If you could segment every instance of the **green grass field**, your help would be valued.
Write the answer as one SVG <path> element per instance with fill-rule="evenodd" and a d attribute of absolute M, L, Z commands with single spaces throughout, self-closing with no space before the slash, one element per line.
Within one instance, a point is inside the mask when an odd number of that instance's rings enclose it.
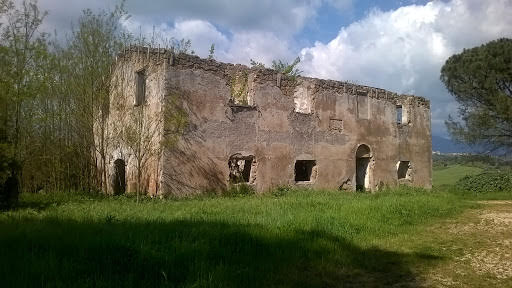
<path fill-rule="evenodd" d="M 384 192 L 375 195 L 343 193 L 338 191 L 292 191 L 281 197 L 267 196 L 226 197 L 180 200 L 145 200 L 138 205 L 133 198 L 120 197 L 116 198 L 89 197 L 78 194 L 23 195 L 20 209 L 0 214 L 0 278 L 5 287 L 155 287 L 159 286 L 176 287 L 305 287 L 348 286 L 383 285 L 397 283 L 415 283 L 415 274 L 410 267 L 426 265 L 439 260 L 439 256 L 419 246 L 407 252 L 402 249 L 422 226 L 455 215 L 472 205 L 452 194 L 401 189 L 392 193 Z"/>
<path fill-rule="evenodd" d="M 282 190 L 274 195 L 258 195 L 223 197 L 202 197 L 177 200 L 143 199 L 140 204 L 128 196 L 106 197 L 75 193 L 22 194 L 18 209 L 0 213 L 0 282 L 2 287 L 303 287 L 377 287 L 386 286 L 417 287 L 419 283 L 430 283 L 428 277 L 436 267 L 447 267 L 433 274 L 464 281 L 468 285 L 488 285 L 487 278 L 454 275 L 453 261 L 463 256 L 462 250 L 478 248 L 473 241 L 464 242 L 467 247 L 462 248 L 440 223 L 454 219 L 479 221 L 462 215 L 481 206 L 474 200 L 497 199 L 512 199 L 512 195 L 508 192 L 480 195 L 469 194 L 456 190 L 452 184 L 465 175 L 477 173 L 482 169 L 455 165 L 434 171 L 434 189 L 430 191 L 405 187 L 371 194 L 334 191 Z M 472 269 L 466 264 L 456 264 L 464 269 Z M 490 282 L 498 285 L 511 282 Z M 435 278 L 436 283 L 445 278 Z"/>
<path fill-rule="evenodd" d="M 446 167 L 438 168 L 433 170 L 433 185 L 436 186 L 447 185 L 451 185 L 455 184 L 458 180 L 467 175 L 477 174 L 483 171 L 483 169 L 478 167 L 467 166 L 459 165 L 454 165 Z"/>

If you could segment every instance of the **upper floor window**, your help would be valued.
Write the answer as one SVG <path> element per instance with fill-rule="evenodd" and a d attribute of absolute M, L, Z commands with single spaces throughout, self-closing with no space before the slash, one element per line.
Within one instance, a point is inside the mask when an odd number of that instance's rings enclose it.
<path fill-rule="evenodd" d="M 397 105 L 396 108 L 396 120 L 397 124 L 402 124 L 403 122 L 403 110 L 402 105 Z"/>
<path fill-rule="evenodd" d="M 357 117 L 360 119 L 369 119 L 370 117 L 369 106 L 369 101 L 370 101 L 368 96 L 358 95 L 357 96 Z"/>
<path fill-rule="evenodd" d="M 298 113 L 307 114 L 311 114 L 313 110 L 313 102 L 311 93 L 309 91 L 307 86 L 299 86 L 294 93 L 294 101 L 295 107 L 294 111 Z"/>
<path fill-rule="evenodd" d="M 135 106 L 138 106 L 144 104 L 145 100 L 146 88 L 146 79 L 145 70 L 141 70 L 136 72 L 136 85 L 135 102 Z"/>

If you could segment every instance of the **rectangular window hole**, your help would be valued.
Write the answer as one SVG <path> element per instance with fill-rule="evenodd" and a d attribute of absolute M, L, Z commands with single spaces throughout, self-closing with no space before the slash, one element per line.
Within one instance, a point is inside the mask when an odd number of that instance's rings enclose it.
<path fill-rule="evenodd" d="M 397 175 L 399 180 L 402 179 L 407 179 L 410 177 L 408 177 L 410 170 L 410 161 L 399 161 L 397 166 Z"/>
<path fill-rule="evenodd" d="M 314 169 L 316 165 L 316 161 L 314 160 L 296 160 L 295 165 L 295 181 L 298 182 L 304 182 L 311 181 L 314 173 Z"/>
<path fill-rule="evenodd" d="M 363 119 L 369 119 L 369 98 L 366 96 L 357 96 L 357 112 L 358 118 Z"/>
<path fill-rule="evenodd" d="M 136 87 L 135 102 L 135 106 L 138 106 L 144 104 L 145 100 L 146 86 L 146 81 L 145 70 L 141 70 L 137 72 L 136 73 Z"/>
<path fill-rule="evenodd" d="M 252 163 L 253 165 L 253 156 L 247 156 L 233 155 L 229 160 L 228 164 L 230 173 L 229 178 L 230 182 L 234 184 L 243 183 L 248 183 L 250 182 Z"/>
<path fill-rule="evenodd" d="M 402 124 L 403 122 L 403 110 L 402 105 L 397 105 L 396 108 L 396 118 L 397 124 Z"/>

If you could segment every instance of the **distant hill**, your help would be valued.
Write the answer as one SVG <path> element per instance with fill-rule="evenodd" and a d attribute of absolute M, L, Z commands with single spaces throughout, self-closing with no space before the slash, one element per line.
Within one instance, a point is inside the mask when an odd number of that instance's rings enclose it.
<path fill-rule="evenodd" d="M 450 139 L 445 138 L 438 136 L 434 136 L 433 134 L 432 139 L 432 151 L 437 151 L 443 153 L 475 153 L 480 152 L 477 149 L 469 147 L 469 146 L 462 144 L 457 143 Z"/>

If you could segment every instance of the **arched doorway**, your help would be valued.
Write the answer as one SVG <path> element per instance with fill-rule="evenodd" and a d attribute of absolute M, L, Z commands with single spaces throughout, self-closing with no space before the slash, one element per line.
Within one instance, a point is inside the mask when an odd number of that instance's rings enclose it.
<path fill-rule="evenodd" d="M 371 151 L 370 147 L 364 144 L 358 146 L 356 153 L 356 191 L 364 191 L 370 189 L 370 163 L 372 155 L 371 156 Z"/>
<path fill-rule="evenodd" d="M 113 184 L 112 182 L 113 188 L 113 194 L 116 195 L 120 195 L 125 193 L 126 187 L 125 163 L 125 161 L 121 159 L 118 159 L 114 161 L 114 165 Z"/>

